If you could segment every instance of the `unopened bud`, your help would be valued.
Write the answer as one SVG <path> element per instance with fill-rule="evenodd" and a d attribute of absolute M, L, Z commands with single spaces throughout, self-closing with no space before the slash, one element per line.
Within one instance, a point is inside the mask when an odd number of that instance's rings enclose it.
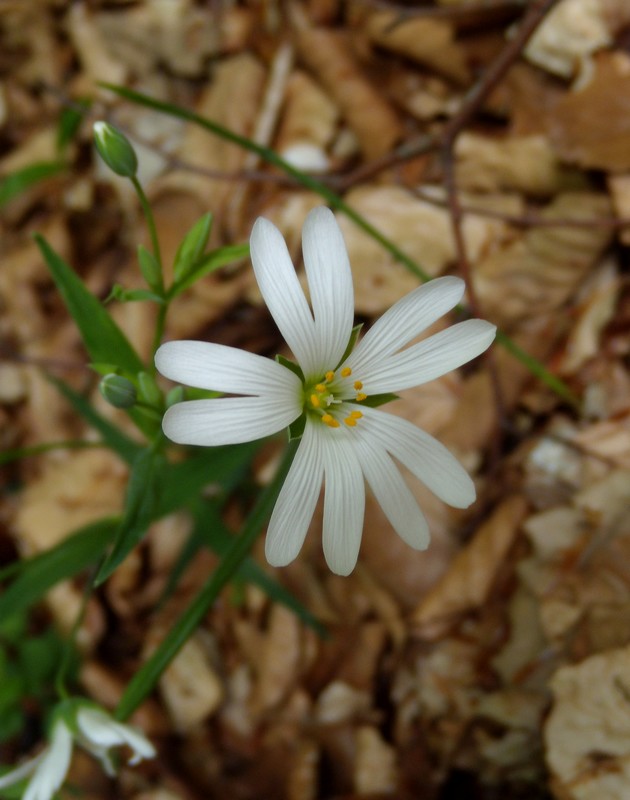
<path fill-rule="evenodd" d="M 101 381 L 99 386 L 101 393 L 107 402 L 113 406 L 120 409 L 125 409 L 133 407 L 137 400 L 137 393 L 136 388 L 132 382 L 126 378 L 116 374 L 112 373 L 105 376 Z"/>
<path fill-rule="evenodd" d="M 118 129 L 106 122 L 100 121 L 94 124 L 93 128 L 95 145 L 101 157 L 114 173 L 122 177 L 133 178 L 137 174 L 138 163 L 136 154 L 130 142 Z"/>

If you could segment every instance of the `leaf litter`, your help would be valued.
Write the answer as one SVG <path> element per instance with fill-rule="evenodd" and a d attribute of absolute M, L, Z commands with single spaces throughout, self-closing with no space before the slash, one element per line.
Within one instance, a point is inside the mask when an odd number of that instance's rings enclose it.
<path fill-rule="evenodd" d="M 207 210 L 214 214 L 213 245 L 246 241 L 254 218 L 262 213 L 281 227 L 297 259 L 302 218 L 322 200 L 235 146 L 185 123 L 117 99 L 97 82 L 115 82 L 191 109 L 280 152 L 291 164 L 316 174 L 433 276 L 460 273 L 470 282 L 466 303 L 566 381 L 583 404 L 577 413 L 499 346 L 491 359 L 417 389 L 392 408 L 445 442 L 476 478 L 479 502 L 467 512 L 453 511 L 414 487 L 432 529 L 432 545 L 426 553 L 411 553 L 391 532 L 369 499 L 360 567 L 344 580 L 326 572 L 318 537 L 309 537 L 300 559 L 275 575 L 328 629 L 324 639 L 256 586 L 239 581 L 228 587 L 136 716 L 164 756 L 139 771 L 122 770 L 115 788 L 105 785 L 91 761 L 77 760 L 70 779 L 92 797 L 179 800 L 232 797 L 301 800 L 386 797 L 602 800 L 630 796 L 628 735 L 630 431 L 630 306 L 627 275 L 630 129 L 627 4 L 622 0 L 562 0 L 554 4 L 525 46 L 516 38 L 527 9 L 516 3 L 436 2 L 420 6 L 326 0 L 302 3 L 84 2 L 51 2 L 6 4 L 0 15 L 2 46 L 0 175 L 4 178 L 31 164 L 62 157 L 67 169 L 25 188 L 3 208 L 0 283 L 0 441 L 4 450 L 72 439 L 96 439 L 44 376 L 49 372 L 92 399 L 102 415 L 125 427 L 124 417 L 101 402 L 78 335 L 29 236 L 41 231 L 103 301 L 115 283 L 140 287 L 134 247 L 146 238 L 134 197 L 123 182 L 102 170 L 90 148 L 90 121 L 106 117 L 124 129 L 137 148 L 168 265 L 186 231 Z M 192 523 L 185 512 L 152 523 L 148 535 L 90 602 L 79 631 L 82 690 L 110 708 L 218 562 L 203 548 L 163 599 Z M 44 551 L 80 526 L 123 508 L 127 467 L 103 448 L 57 450 L 4 467 L 0 532 L 4 560 Z M 204 277 L 175 302 L 168 337 L 206 338 L 273 356 L 281 343 L 261 304 L 248 264 L 242 263 Z M 354 272 L 358 312 L 367 325 L 418 281 L 351 221 L 340 217 Z M 57 585 L 45 598 L 46 611 L 62 631 L 72 628 L 87 576 Z M 120 326 L 147 356 L 154 310 L 142 302 L 110 305 Z M 55 139 L 60 115 L 88 95 L 93 105 L 71 146 L 59 154 Z M 470 94 L 512 46 L 511 57 L 472 116 L 465 116 Z M 254 479 L 267 482 L 277 453 L 268 447 L 255 463 Z M 231 501 L 224 510 L 226 525 L 237 531 L 244 518 L 244 502 Z M 459 124 L 453 148 L 443 150 L 444 126 Z M 19 758 L 18 742 L 0 746 L 3 763 Z M 444 175 L 452 164 L 461 219 Z"/>

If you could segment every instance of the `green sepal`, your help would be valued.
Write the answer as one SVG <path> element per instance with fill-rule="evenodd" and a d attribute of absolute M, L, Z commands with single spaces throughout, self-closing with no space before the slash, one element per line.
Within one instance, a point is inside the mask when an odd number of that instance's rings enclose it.
<path fill-rule="evenodd" d="M 190 271 L 197 263 L 201 258 L 205 250 L 211 230 L 213 219 L 212 214 L 209 212 L 202 216 L 186 234 L 176 254 L 173 268 L 174 280 L 177 283 L 186 277 Z"/>
<path fill-rule="evenodd" d="M 133 407 L 138 399 L 136 386 L 125 377 L 114 373 L 109 373 L 102 378 L 99 385 L 99 389 L 101 394 L 108 403 L 114 407 L 120 409 L 127 409 Z"/>
<path fill-rule="evenodd" d="M 347 346 L 339 362 L 333 371 L 336 371 L 344 362 L 347 359 L 354 348 L 360 332 L 363 326 L 363 323 L 359 323 L 352 329 Z"/>
<path fill-rule="evenodd" d="M 301 438 L 304 432 L 306 420 L 306 414 L 303 414 L 291 423 L 288 429 L 289 441 Z"/>
<path fill-rule="evenodd" d="M 166 396 L 165 403 L 165 407 L 168 408 L 178 403 L 183 401 L 185 398 L 185 392 L 183 386 L 176 386 L 169 391 Z"/>
<path fill-rule="evenodd" d="M 142 401 L 152 406 L 161 407 L 163 402 L 163 398 L 162 393 L 153 376 L 146 372 L 140 372 L 138 375 L 139 397 Z"/>
<path fill-rule="evenodd" d="M 147 284 L 153 292 L 157 293 L 161 297 L 163 289 L 163 282 L 161 268 L 159 262 L 153 253 L 140 244 L 137 250 L 137 256 L 141 272 Z"/>
<path fill-rule="evenodd" d="M 97 151 L 108 167 L 116 174 L 122 177 L 135 178 L 138 167 L 138 161 L 134 148 L 126 136 L 114 126 L 106 122 L 98 121 L 93 125 L 94 141 Z"/>
<path fill-rule="evenodd" d="M 120 374 L 123 372 L 118 365 L 112 363 L 100 362 L 94 362 L 87 365 L 100 375 L 103 376 L 114 373 L 115 374 Z M 125 377 L 129 377 L 128 375 Z"/>
<path fill-rule="evenodd" d="M 300 366 L 278 353 L 275 357 L 276 362 L 285 367 L 294 373 L 301 381 L 303 383 L 305 382 L 305 378 L 302 370 Z"/>
<path fill-rule="evenodd" d="M 398 395 L 391 393 L 378 394 L 370 395 L 365 399 L 359 402 L 358 405 L 372 408 L 376 408 L 392 401 L 399 399 Z"/>

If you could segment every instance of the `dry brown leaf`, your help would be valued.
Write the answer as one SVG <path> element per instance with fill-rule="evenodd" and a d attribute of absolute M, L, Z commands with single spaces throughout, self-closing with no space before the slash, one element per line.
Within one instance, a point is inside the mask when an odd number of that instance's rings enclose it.
<path fill-rule="evenodd" d="M 285 698 L 298 679 L 303 649 L 300 625 L 296 615 L 283 606 L 274 605 L 271 609 L 267 635 L 261 637 L 261 647 L 255 664 L 257 678 L 252 699 L 252 710 L 255 716 L 277 705 Z"/>
<path fill-rule="evenodd" d="M 559 157 L 566 161 L 576 163 L 585 168 L 596 168 L 619 172 L 629 171 L 630 165 L 630 56 L 621 51 L 603 53 L 596 59 L 591 80 L 577 90 L 566 94 L 558 103 L 548 119 L 549 135 Z"/>
<path fill-rule="evenodd" d="M 630 794 L 630 716 L 628 709 L 630 694 L 628 679 L 630 672 L 630 646 L 592 656 L 581 663 L 559 669 L 550 683 L 554 698 L 554 706 L 545 726 L 546 759 L 552 773 L 554 793 L 561 800 L 625 800 Z"/>
<path fill-rule="evenodd" d="M 558 312 L 582 283 L 611 239 L 611 230 L 586 224 L 590 220 L 610 215 L 610 203 L 605 195 L 592 192 L 568 192 L 556 195 L 553 201 L 542 211 L 541 216 L 547 220 L 558 219 L 585 220 L 584 227 L 544 227 L 531 229 L 516 241 L 491 254 L 477 265 L 474 276 L 477 293 L 485 314 L 500 325 L 508 328 L 526 318 Z"/>
<path fill-rule="evenodd" d="M 365 25 L 368 35 L 373 43 L 395 53 L 432 68 L 437 72 L 461 84 L 467 84 L 471 78 L 463 49 L 455 42 L 453 25 L 449 20 L 425 17 L 402 18 L 398 12 L 378 12 L 369 16 Z"/>
<path fill-rule="evenodd" d="M 608 184 L 616 216 L 630 221 L 630 173 L 624 174 L 613 174 L 608 176 Z M 619 239 L 625 245 L 630 245 L 630 225 L 619 230 Z"/>
<path fill-rule="evenodd" d="M 303 27 L 298 33 L 296 41 L 300 56 L 338 105 L 340 113 L 357 137 L 364 155 L 368 158 L 376 158 L 389 152 L 403 134 L 402 126 L 394 111 L 379 92 L 369 83 L 352 56 L 348 44 L 335 33 L 323 28 Z"/>
<path fill-rule="evenodd" d="M 414 625 L 424 638 L 438 639 L 456 621 L 458 616 L 482 606 L 486 601 L 509 550 L 512 546 L 518 533 L 519 526 L 526 512 L 527 503 L 521 496 L 513 496 L 503 501 L 488 520 L 479 529 L 472 540 L 455 558 L 444 576 L 415 610 L 411 618 Z"/>
<path fill-rule="evenodd" d="M 561 189 L 568 179 L 547 137 L 543 135 L 511 136 L 500 139 L 479 134 L 464 132 L 457 138 L 455 148 L 457 185 L 463 190 L 487 192 L 514 190 L 533 195 L 549 195 Z"/>

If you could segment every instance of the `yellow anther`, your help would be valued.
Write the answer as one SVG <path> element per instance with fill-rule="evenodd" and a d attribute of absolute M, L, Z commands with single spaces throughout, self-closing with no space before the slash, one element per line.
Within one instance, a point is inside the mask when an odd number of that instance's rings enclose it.
<path fill-rule="evenodd" d="M 356 396 L 356 401 L 360 402 L 366 399 L 367 397 L 367 395 L 363 393 L 359 392 Z"/>
<path fill-rule="evenodd" d="M 318 408 L 320 405 L 320 399 L 317 394 L 312 394 L 310 397 L 310 401 L 313 407 Z"/>
<path fill-rule="evenodd" d="M 356 418 L 353 416 L 349 416 L 344 419 L 344 421 L 347 426 L 352 427 L 356 426 L 357 422 Z"/>
<path fill-rule="evenodd" d="M 325 380 L 328 382 L 334 381 L 333 380 L 335 376 L 333 371 L 328 371 L 325 375 Z"/>
<path fill-rule="evenodd" d="M 362 389 L 364 387 L 363 386 L 362 382 L 357 380 L 358 381 L 355 381 L 353 385 L 354 389 L 358 391 Z"/>
<path fill-rule="evenodd" d="M 347 367 L 341 370 L 341 376 L 345 378 L 351 376 L 352 372 L 351 368 Z"/>
<path fill-rule="evenodd" d="M 336 428 L 339 427 L 339 423 L 332 415 L 328 414 L 324 414 L 321 419 L 327 425 L 332 428 Z"/>
<path fill-rule="evenodd" d="M 323 393 L 326 389 L 325 385 L 321 383 L 315 386 L 315 390 L 320 393 Z"/>
<path fill-rule="evenodd" d="M 363 413 L 357 410 L 355 410 L 350 413 L 350 417 L 351 417 L 358 420 L 359 419 L 363 417 Z"/>

